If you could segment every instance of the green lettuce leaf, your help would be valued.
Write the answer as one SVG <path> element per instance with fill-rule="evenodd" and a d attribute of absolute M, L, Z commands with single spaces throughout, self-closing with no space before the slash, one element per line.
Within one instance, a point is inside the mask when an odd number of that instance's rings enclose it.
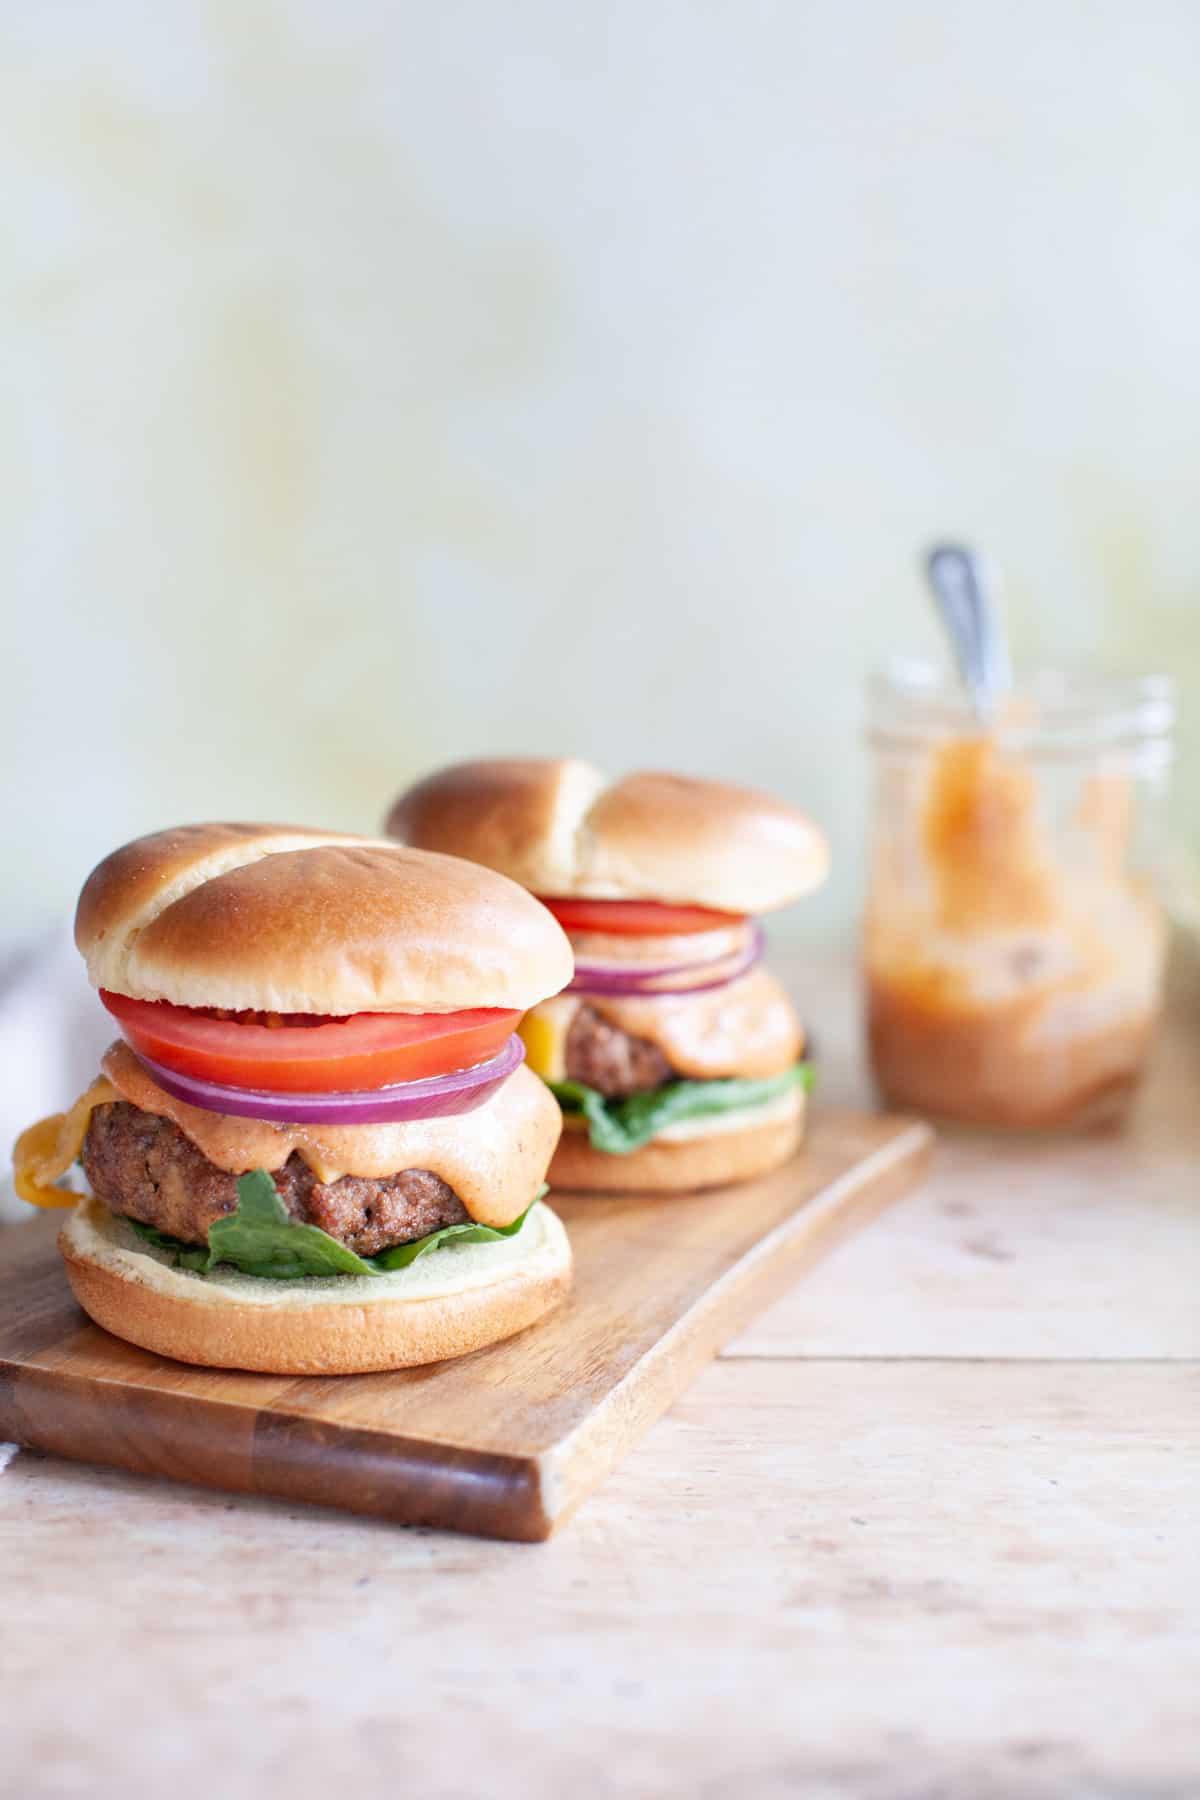
<path fill-rule="evenodd" d="M 547 1083 L 565 1112 L 586 1118 L 591 1144 L 595 1149 L 612 1154 L 627 1154 L 643 1146 L 670 1125 L 732 1111 L 763 1106 L 782 1097 L 794 1087 L 811 1088 L 814 1076 L 811 1066 L 801 1061 L 780 1075 L 756 1079 L 680 1080 L 622 1099 L 609 1099 L 588 1085 L 573 1081 Z"/>
<path fill-rule="evenodd" d="M 204 1274 L 221 1264 L 232 1265 L 247 1274 L 272 1279 L 294 1279 L 341 1274 L 373 1276 L 406 1267 L 421 1256 L 449 1244 L 468 1244 L 513 1237 L 519 1232 L 533 1206 L 548 1190 L 543 1186 L 526 1212 L 506 1227 L 490 1227 L 471 1221 L 445 1226 L 417 1240 L 392 1247 L 368 1259 L 359 1256 L 318 1227 L 291 1219 L 267 1170 L 258 1169 L 238 1178 L 238 1208 L 213 1223 L 208 1232 L 208 1248 L 187 1244 L 138 1221 L 128 1221 L 138 1235 L 158 1249 L 171 1253 L 177 1266 Z"/>
<path fill-rule="evenodd" d="M 238 1179 L 238 1205 L 233 1213 L 218 1219 L 209 1227 L 210 1269 L 220 1263 L 230 1264 L 245 1273 L 276 1279 L 288 1279 L 339 1274 L 362 1275 L 371 1273 L 368 1263 L 317 1226 L 292 1221 L 268 1172 L 259 1168 Z"/>
<path fill-rule="evenodd" d="M 196 1272 L 203 1272 L 209 1267 L 210 1252 L 198 1245 L 186 1243 L 160 1231 L 155 1227 L 130 1218 L 125 1220 L 139 1237 L 154 1247 L 171 1254 L 176 1265 Z"/>

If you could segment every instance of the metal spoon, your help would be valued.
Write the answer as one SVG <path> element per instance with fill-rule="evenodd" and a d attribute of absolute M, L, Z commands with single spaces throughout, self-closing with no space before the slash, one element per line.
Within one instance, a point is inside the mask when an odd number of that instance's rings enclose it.
<path fill-rule="evenodd" d="M 932 547 L 925 558 L 928 578 L 941 617 L 951 640 L 957 664 L 978 721 L 989 725 L 995 713 L 997 701 L 1011 685 L 1011 668 L 1003 625 L 993 600 L 994 588 L 983 560 L 965 546 L 945 544 Z"/>

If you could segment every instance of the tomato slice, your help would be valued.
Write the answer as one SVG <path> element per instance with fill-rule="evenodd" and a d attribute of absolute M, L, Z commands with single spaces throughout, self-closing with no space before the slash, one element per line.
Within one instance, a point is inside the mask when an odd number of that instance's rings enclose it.
<path fill-rule="evenodd" d="M 699 933 L 744 924 L 745 915 L 704 908 L 645 901 L 605 900 L 538 896 L 566 931 L 638 936 L 664 936 Z"/>
<path fill-rule="evenodd" d="M 499 1053 L 522 1015 L 516 1010 L 484 1008 L 441 1014 L 361 1013 L 333 1020 L 315 1014 L 274 1026 L 256 1022 L 258 1016 L 220 1018 L 202 1010 L 138 1000 L 102 990 L 99 998 L 119 1023 L 132 1048 L 176 1071 L 228 1086 L 284 1092 L 348 1092 L 376 1088 L 471 1067 Z"/>

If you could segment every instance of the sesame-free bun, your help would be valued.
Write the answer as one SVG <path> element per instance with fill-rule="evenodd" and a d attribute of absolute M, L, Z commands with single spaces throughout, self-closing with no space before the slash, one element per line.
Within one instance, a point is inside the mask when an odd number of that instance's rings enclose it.
<path fill-rule="evenodd" d="M 571 1282 L 571 1253 L 561 1221 L 545 1204 L 536 1205 L 516 1238 L 430 1252 L 407 1268 L 382 1275 L 272 1280 L 225 1272 L 204 1277 L 173 1269 L 96 1200 L 86 1199 L 71 1214 L 58 1239 L 72 1289 L 85 1312 L 102 1328 L 151 1352 L 188 1363 L 285 1375 L 341 1375 L 402 1368 L 460 1356 L 526 1329 L 566 1297 Z"/>
<path fill-rule="evenodd" d="M 542 896 L 650 900 L 756 914 L 784 905 L 819 885 L 827 870 L 828 850 L 822 834 L 801 812 L 760 792 L 720 782 L 662 773 L 634 773 L 613 782 L 597 768 L 573 759 L 512 759 L 462 763 L 431 774 L 400 796 L 389 813 L 385 830 L 403 843 L 469 858 L 505 874 Z"/>
<path fill-rule="evenodd" d="M 525 1009 L 567 984 L 574 968 L 568 940 L 551 916 L 515 883 L 471 863 L 378 839 L 268 825 L 204 824 L 166 830 L 128 843 L 101 862 L 82 887 L 74 933 L 93 985 L 135 998 L 237 1010 L 346 1014 L 363 1011 L 446 1011 L 484 1007 Z"/>
<path fill-rule="evenodd" d="M 624 1156 L 595 1150 L 584 1129 L 565 1128 L 550 1166 L 549 1179 L 560 1191 L 662 1194 L 684 1193 L 733 1184 L 767 1174 L 791 1159 L 803 1137 L 805 1109 L 803 1091 L 796 1090 L 794 1100 L 757 1119 L 748 1113 L 744 1124 L 733 1114 L 722 1115 L 708 1134 L 656 1139 Z"/>

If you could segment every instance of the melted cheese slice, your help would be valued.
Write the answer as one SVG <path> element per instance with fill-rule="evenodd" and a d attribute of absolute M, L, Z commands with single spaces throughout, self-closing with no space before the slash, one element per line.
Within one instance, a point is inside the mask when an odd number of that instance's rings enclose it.
<path fill-rule="evenodd" d="M 570 1026 L 583 1001 L 581 997 L 563 993 L 540 1004 L 524 1015 L 517 1029 L 526 1047 L 526 1065 L 545 1082 L 560 1082 L 566 1079 L 566 1041 Z"/>
<path fill-rule="evenodd" d="M 631 1035 L 654 1043 L 679 1074 L 693 1079 L 754 1078 L 781 1073 L 795 1062 L 803 1050 L 804 1036 L 790 1000 L 778 981 L 760 966 L 725 986 L 704 993 L 626 997 L 564 994 L 537 1006 L 526 1016 L 520 1028 L 527 1050 L 527 1066 L 548 1081 L 566 1080 L 566 1040 L 576 1013 L 582 1005 L 589 1005 L 605 1020 Z"/>
<path fill-rule="evenodd" d="M 427 1169 L 445 1181 L 458 1195 L 471 1219 L 494 1227 L 509 1224 L 525 1210 L 543 1179 L 562 1127 L 559 1108 L 541 1081 L 526 1067 L 519 1067 L 490 1099 L 473 1111 L 445 1118 L 401 1123 L 343 1127 L 278 1124 L 208 1112 L 177 1100 L 158 1086 L 125 1043 L 116 1043 L 101 1060 L 106 1079 L 93 1085 L 68 1113 L 32 1126 L 17 1143 L 18 1193 L 36 1205 L 74 1205 L 79 1196 L 42 1185 L 65 1171 L 79 1153 L 93 1107 L 121 1097 L 144 1111 L 169 1118 L 215 1167 L 239 1174 L 258 1167 L 275 1171 L 296 1151 L 324 1184 L 347 1174 L 379 1179 L 410 1169 Z"/>
<path fill-rule="evenodd" d="M 81 1195 L 54 1185 L 67 1171 L 80 1155 L 92 1111 L 97 1106 L 114 1102 L 120 1097 L 111 1080 L 100 1076 L 65 1114 L 54 1114 L 27 1128 L 18 1139 L 13 1151 L 14 1183 L 18 1196 L 27 1203 L 41 1208 L 60 1209 L 75 1206 Z"/>

